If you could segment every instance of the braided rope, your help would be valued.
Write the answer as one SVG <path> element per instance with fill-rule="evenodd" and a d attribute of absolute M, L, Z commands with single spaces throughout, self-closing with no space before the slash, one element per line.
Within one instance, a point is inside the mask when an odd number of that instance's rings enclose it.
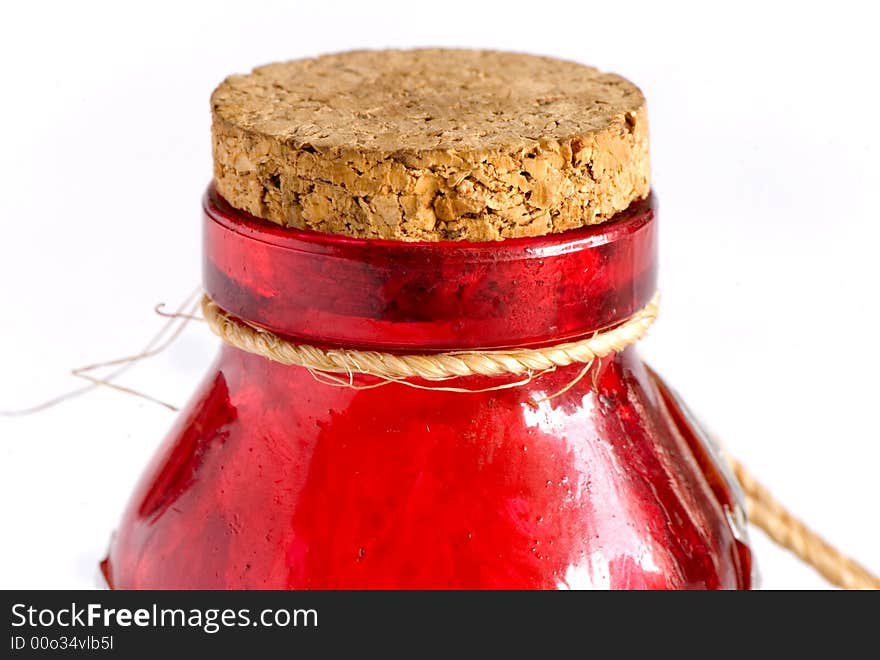
<path fill-rule="evenodd" d="M 344 349 L 322 349 L 311 345 L 294 343 L 264 329 L 253 326 L 228 314 L 206 295 L 202 302 L 203 315 L 210 329 L 228 344 L 285 365 L 295 365 L 322 373 L 368 374 L 390 380 L 416 377 L 431 381 L 474 375 L 496 376 L 533 374 L 577 363 L 586 363 L 620 351 L 642 338 L 656 319 L 659 305 L 659 293 L 655 295 L 649 303 L 621 325 L 578 341 L 564 343 L 544 348 L 477 351 L 457 351 L 434 354 L 402 354 Z"/>
<path fill-rule="evenodd" d="M 750 522 L 762 530 L 778 545 L 790 551 L 814 569 L 832 584 L 845 589 L 880 589 L 880 578 L 830 544 L 795 517 L 780 503 L 737 461 L 728 457 L 728 461 L 745 495 L 747 516 Z"/>

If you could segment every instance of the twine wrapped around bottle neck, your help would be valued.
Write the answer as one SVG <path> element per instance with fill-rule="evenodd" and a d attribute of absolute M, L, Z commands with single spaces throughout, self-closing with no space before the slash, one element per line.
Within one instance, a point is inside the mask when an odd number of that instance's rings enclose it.
<path fill-rule="evenodd" d="M 315 372 L 338 374 L 367 374 L 391 381 L 413 378 L 436 381 L 469 376 L 533 375 L 576 363 L 589 364 L 594 360 L 619 352 L 641 339 L 656 319 L 659 305 L 659 294 L 655 294 L 648 304 L 620 325 L 576 341 L 562 343 L 544 348 L 454 351 L 431 354 L 404 354 L 348 349 L 324 349 L 287 340 L 269 331 L 250 324 L 227 313 L 206 295 L 202 301 L 202 311 L 209 328 L 225 342 L 237 348 L 285 365 L 301 366 Z"/>

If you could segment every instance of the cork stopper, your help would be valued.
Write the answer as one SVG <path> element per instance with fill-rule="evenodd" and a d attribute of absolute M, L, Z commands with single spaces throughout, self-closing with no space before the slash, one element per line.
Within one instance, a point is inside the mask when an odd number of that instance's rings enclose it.
<path fill-rule="evenodd" d="M 546 234 L 605 221 L 649 193 L 648 130 L 645 101 L 639 89 L 625 78 L 571 62 L 524 54 L 472 50 L 424 49 L 410 50 L 354 51 L 262 66 L 245 75 L 229 76 L 212 94 L 214 173 L 217 189 L 231 205 L 281 225 L 363 237 L 415 241 L 460 240 L 483 241 Z"/>

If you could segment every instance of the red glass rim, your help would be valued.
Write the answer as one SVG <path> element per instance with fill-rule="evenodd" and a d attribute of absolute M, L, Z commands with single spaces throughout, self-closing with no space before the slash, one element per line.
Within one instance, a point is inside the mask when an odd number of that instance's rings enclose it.
<path fill-rule="evenodd" d="M 221 308 L 251 323 L 296 340 L 323 346 L 410 352 L 540 346 L 571 340 L 619 324 L 648 303 L 656 288 L 656 229 L 654 195 L 635 203 L 608 222 L 554 234 L 489 242 L 412 242 L 363 238 L 282 227 L 232 207 L 210 184 L 204 196 L 204 287 Z"/>

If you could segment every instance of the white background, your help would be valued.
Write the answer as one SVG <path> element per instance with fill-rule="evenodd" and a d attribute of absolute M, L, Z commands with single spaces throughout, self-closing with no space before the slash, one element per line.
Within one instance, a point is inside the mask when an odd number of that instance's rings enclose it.
<path fill-rule="evenodd" d="M 137 351 L 162 323 L 152 310 L 157 302 L 177 303 L 199 282 L 199 199 L 211 173 L 208 96 L 223 76 L 266 62 L 358 47 L 449 45 L 523 50 L 574 59 L 624 74 L 641 86 L 649 99 L 655 188 L 661 205 L 663 316 L 643 345 L 643 355 L 667 377 L 732 450 L 798 514 L 875 570 L 880 570 L 878 372 L 877 310 L 880 154 L 876 19 L 846 2 L 781 5 L 743 2 L 672 7 L 662 2 L 409 2 L 215 2 L 207 3 L 5 3 L 0 15 L 0 409 L 21 408 L 80 384 L 67 374 L 71 368 Z M 88 587 L 136 478 L 170 423 L 173 413 L 114 391 L 101 390 L 32 417 L 0 418 L 0 587 Z M 206 328 L 193 325 L 167 354 L 139 366 L 121 382 L 183 404 L 217 347 Z M 823 581 L 753 531 L 755 547 L 767 588 L 817 588 Z"/>

